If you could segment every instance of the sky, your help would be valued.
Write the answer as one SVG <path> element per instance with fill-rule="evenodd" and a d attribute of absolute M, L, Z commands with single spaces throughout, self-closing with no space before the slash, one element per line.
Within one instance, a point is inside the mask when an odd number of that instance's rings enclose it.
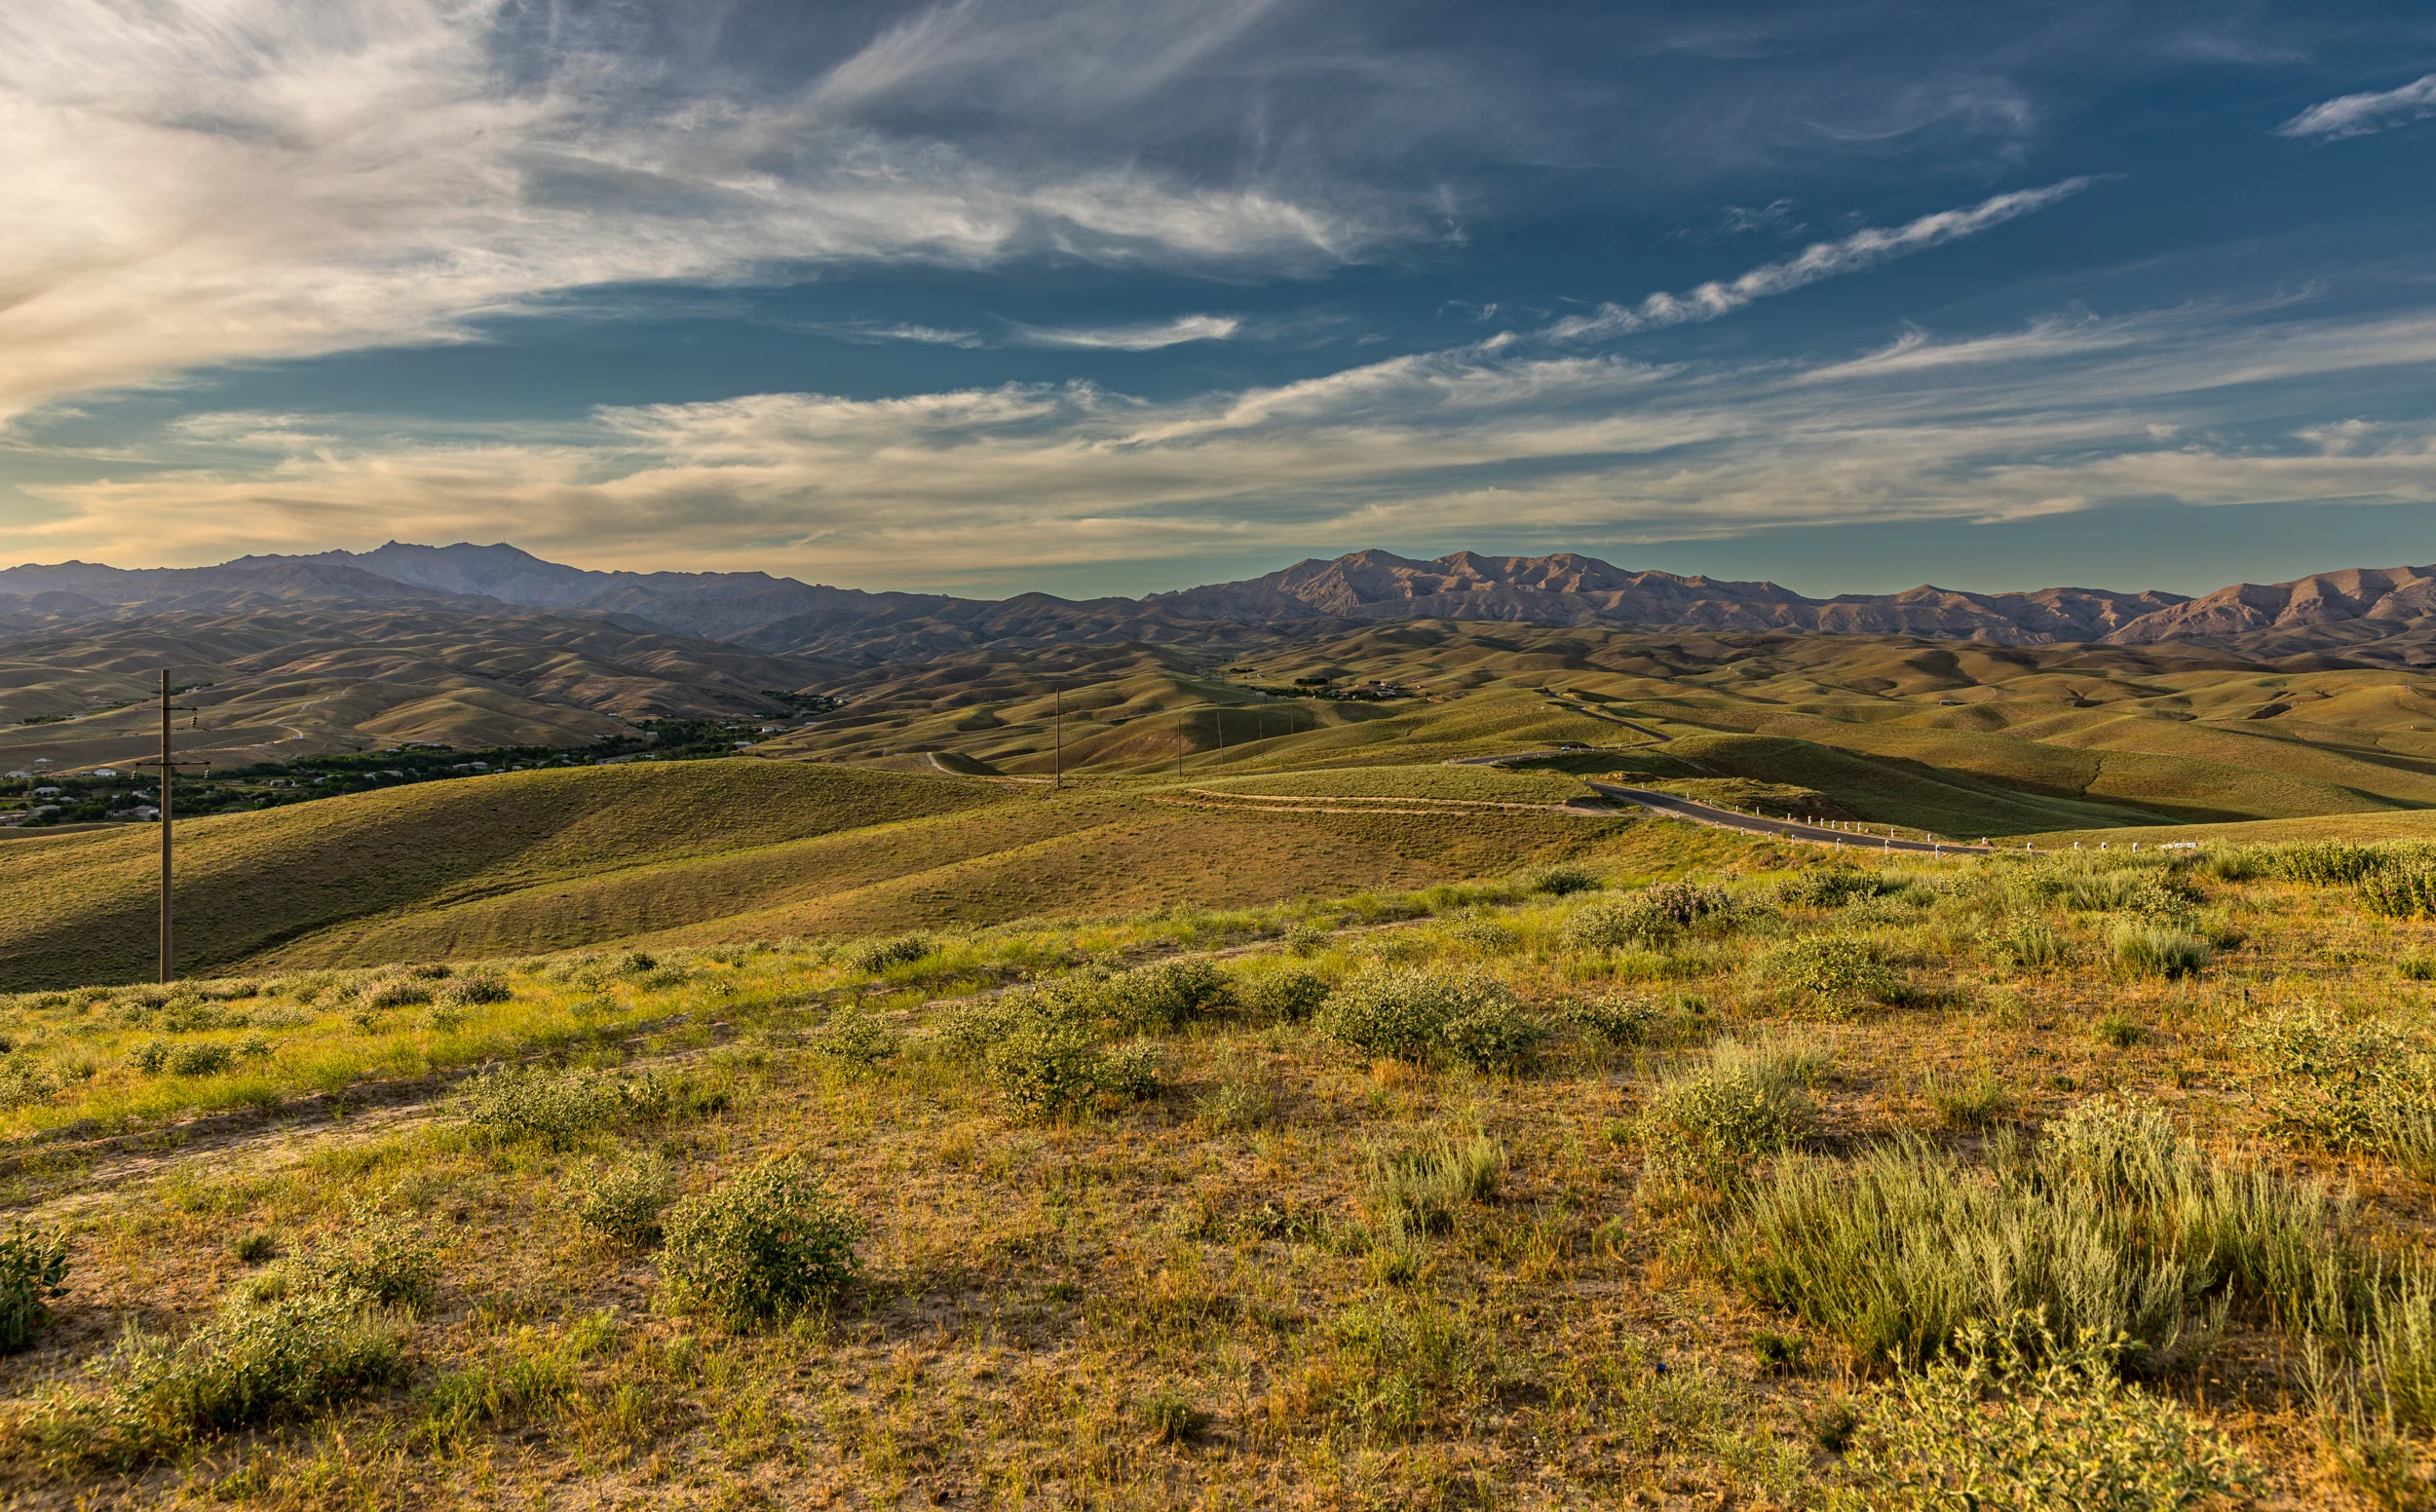
<path fill-rule="evenodd" d="M 1342 0 L 42 0 L 0 17 L 0 560 L 193 566 L 245 554 L 500 540 L 584 567 L 767 571 L 872 589 L 1133 594 L 1240 577 L 1349 550 L 1590 553 L 1624 566 L 1775 581 L 1808 593 L 2074 586 L 2182 590 L 2436 556 L 2436 14 L 2402 4 L 1919 3 Z"/>

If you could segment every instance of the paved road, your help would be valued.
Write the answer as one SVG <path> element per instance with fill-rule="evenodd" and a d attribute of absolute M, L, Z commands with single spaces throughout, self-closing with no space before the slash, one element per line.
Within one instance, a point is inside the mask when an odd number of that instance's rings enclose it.
<path fill-rule="evenodd" d="M 1665 793 L 1594 781 L 1585 784 L 1604 796 L 1619 799 L 1649 810 L 1704 823 L 1747 832 L 1863 850 L 1930 853 L 1984 853 L 1993 848 L 1971 845 L 1905 840 L 1852 833 L 1792 821 L 1761 818 Z"/>

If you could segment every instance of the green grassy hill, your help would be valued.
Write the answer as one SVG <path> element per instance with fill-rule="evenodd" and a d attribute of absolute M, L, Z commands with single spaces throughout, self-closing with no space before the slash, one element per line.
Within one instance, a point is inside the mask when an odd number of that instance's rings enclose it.
<path fill-rule="evenodd" d="M 1436 767 L 1283 781 L 1290 802 L 1254 803 L 1195 782 L 1066 789 L 796 763 L 736 760 L 522 773 L 359 795 L 181 825 L 178 904 L 181 971 L 503 955 L 639 938 L 719 939 L 855 933 L 1114 912 L 1178 902 L 1230 905 L 1377 887 L 1414 887 L 1587 852 L 1636 821 L 1564 814 L 1547 806 L 1581 790 L 1567 779 Z M 157 832 L 148 827 L 16 840 L 8 847 L 13 887 L 0 901 L 0 991 L 144 978 L 152 971 Z M 1427 790 L 1441 799 L 1481 797 L 1542 808 L 1327 804 L 1326 794 L 1410 795 Z"/>
<path fill-rule="evenodd" d="M 744 760 L 515 773 L 369 793 L 257 813 L 209 817 L 180 824 L 177 903 L 183 971 L 230 964 L 330 926 L 378 915 L 444 908 L 477 897 L 559 885 L 684 858 L 717 856 L 803 837 L 971 809 L 1004 801 L 996 790 L 971 782 Z M 0 983 L 13 988 L 138 979 L 153 970 L 158 830 L 141 827 L 18 840 L 8 848 L 9 887 L 0 892 Z"/>

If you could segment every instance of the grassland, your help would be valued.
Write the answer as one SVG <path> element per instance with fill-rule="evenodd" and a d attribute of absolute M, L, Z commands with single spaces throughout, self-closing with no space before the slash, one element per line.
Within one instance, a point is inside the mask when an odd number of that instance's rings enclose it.
<path fill-rule="evenodd" d="M 1996 1505 L 2408 1507 L 2431 1493 L 2436 1274 L 2436 922 L 2378 912 L 2344 876 L 2428 867 L 2422 851 L 2233 848 L 1871 865 L 1653 818 L 1619 824 L 1562 870 L 1418 889 L 834 941 L 781 937 L 663 949 L 23 995 L 0 1004 L 12 1105 L 0 1126 L 12 1211 L 71 1241 L 57 1315 L 0 1378 L 0 1479 L 20 1502 L 215 1505 L 1931 1506 L 1963 1471 Z M 812 1174 L 855 1232 L 851 1279 L 811 1305 L 760 1318 L 704 1312 L 681 1247 L 628 1220 L 648 1209 L 672 1231 L 781 1155 Z M 244 1319 L 352 1317 L 295 1337 L 361 1366 L 323 1397 L 281 1396 L 300 1357 L 245 1355 Z M 1485 802 L 1478 790 L 1363 794 L 1314 777 L 1249 782 L 1290 802 Z M 189 1410 L 241 1364 L 268 1394 L 225 1423 Z M 2031 1422 L 2049 1473 L 2091 1472 L 2041 1498 L 2005 1457 Z M 1465 1005 L 1436 1040 L 1380 1039 L 1440 1000 Z M 529 1080 L 457 1080 L 479 1060 L 527 1064 Z"/>
<path fill-rule="evenodd" d="M 1228 907 L 1375 887 L 1409 888 L 1564 857 L 1596 845 L 1626 821 L 1564 814 L 1552 805 L 1580 786 L 1555 777 L 1430 767 L 1348 778 L 1349 790 L 1499 794 L 1506 805 L 1245 803 L 1192 785 L 1099 781 L 1070 790 L 750 758 L 497 775 L 192 821 L 179 827 L 181 969 L 272 968 L 522 954 L 609 941 L 699 942 L 779 935 L 834 936 L 901 928 L 1119 913 L 1177 900 Z M 0 898 L 0 988 L 139 980 L 149 972 L 157 894 L 157 830 L 131 828 L 8 842 L 11 887 Z"/>

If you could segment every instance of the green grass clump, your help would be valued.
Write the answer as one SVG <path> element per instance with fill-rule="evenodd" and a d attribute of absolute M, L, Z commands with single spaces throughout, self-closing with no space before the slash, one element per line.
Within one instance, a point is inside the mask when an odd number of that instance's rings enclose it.
<path fill-rule="evenodd" d="M 1976 1168 L 1910 1137 L 1878 1147 L 1849 1161 L 1797 1156 L 1768 1170 L 1752 1183 L 1725 1241 L 1730 1266 L 1755 1298 L 1789 1309 L 1870 1364 L 1924 1359 L 1946 1348 L 1966 1327 L 2023 1319 L 2061 1336 L 2124 1340 L 2127 1368 L 2151 1374 L 2212 1349 L 2218 1301 L 2292 1325 L 2343 1329 L 2366 1299 L 2362 1268 L 2339 1237 L 2341 1212 L 2319 1186 L 2283 1182 L 2258 1166 L 2224 1166 L 2179 1139 L 2155 1111 L 2098 1099 L 2054 1123 L 2035 1155 L 2024 1156 L 2000 1131 L 1988 1168 Z"/>
<path fill-rule="evenodd" d="M 2017 1321 L 1965 1328 L 1949 1355 L 1917 1374 L 1904 1374 L 1871 1393 L 1859 1418 L 1847 1465 L 1858 1484 L 1857 1493 L 1840 1493 L 1830 1503 L 1841 1508 L 1930 1512 L 1961 1506 L 2032 1512 L 2154 1512 L 2215 1504 L 2257 1489 L 2259 1469 L 2235 1445 L 2181 1405 L 2122 1382 L 2117 1365 L 2119 1343 L 2086 1335 L 2068 1344 L 2039 1328 Z"/>
<path fill-rule="evenodd" d="M 1665 1077 L 1655 1090 L 1640 1122 L 1640 1139 L 1654 1161 L 1672 1170 L 1738 1171 L 1760 1157 L 1799 1147 L 1815 1131 L 1816 1112 L 1807 1090 L 1824 1065 L 1820 1053 L 1804 1043 L 1719 1041 L 1697 1062 Z"/>
<path fill-rule="evenodd" d="M 2022 914 L 2007 920 L 1997 941 L 1997 951 L 2001 960 L 2017 971 L 2039 972 L 2051 970 L 2063 964 L 2067 956 L 2065 941 L 2045 919 L 2036 915 Z"/>
<path fill-rule="evenodd" d="M 67 1234 L 27 1226 L 20 1221 L 0 1243 L 0 1355 L 24 1350 L 51 1319 L 50 1302 L 64 1295 L 68 1265 Z"/>
<path fill-rule="evenodd" d="M 2108 930 L 2108 941 L 2117 967 L 2130 974 L 2177 979 L 2197 974 L 2211 963 L 2215 951 L 2208 939 L 2179 927 L 2128 919 L 2118 921 Z"/>
<path fill-rule="evenodd" d="M 1428 1064 L 1449 1056 L 1481 1069 L 1511 1068 L 1527 1057 L 1545 1032 L 1522 1007 L 1509 986 L 1482 970 L 1377 965 L 1356 974 L 1333 991 L 1313 1022 L 1321 1034 L 1374 1057 Z"/>
<path fill-rule="evenodd" d="M 2436 915 L 2436 859 L 2423 852 L 2401 858 L 2361 878 L 2356 886 L 2356 896 L 2370 912 L 2388 917 L 2411 919 Z"/>
<path fill-rule="evenodd" d="M 362 1200 L 351 1204 L 348 1229 L 288 1267 L 288 1273 L 267 1277 L 255 1289 L 259 1295 L 272 1295 L 293 1287 L 359 1299 L 375 1305 L 416 1310 L 431 1303 L 439 1270 L 438 1254 L 418 1225 L 402 1215 L 385 1213 Z"/>
<path fill-rule="evenodd" d="M 1484 1134 L 1462 1140 L 1444 1138 L 1397 1151 L 1373 1151 L 1365 1199 L 1383 1242 L 1394 1244 L 1416 1237 L 1452 1231 L 1465 1208 L 1494 1200 L 1506 1156 L 1501 1145 Z"/>
<path fill-rule="evenodd" d="M 1563 896 L 1597 889 L 1605 886 L 1605 879 L 1597 872 L 1585 866 L 1561 864 L 1528 868 L 1515 875 L 1514 882 L 1527 895 Z"/>
<path fill-rule="evenodd" d="M 2015 1097 L 2002 1081 L 1984 1072 L 1967 1081 L 1957 1083 L 1931 1081 L 1927 1091 L 1928 1100 L 1940 1122 L 1951 1129 L 1984 1132 L 2011 1118 L 2018 1106 Z"/>
<path fill-rule="evenodd" d="M 684 1200 L 667 1212 L 661 1273 L 671 1296 L 680 1305 L 707 1313 L 740 1328 L 831 1304 L 856 1279 L 858 1265 L 854 1246 L 865 1231 L 862 1222 L 831 1199 L 815 1174 L 798 1158 L 780 1158 L 766 1162 L 709 1191 Z"/>

